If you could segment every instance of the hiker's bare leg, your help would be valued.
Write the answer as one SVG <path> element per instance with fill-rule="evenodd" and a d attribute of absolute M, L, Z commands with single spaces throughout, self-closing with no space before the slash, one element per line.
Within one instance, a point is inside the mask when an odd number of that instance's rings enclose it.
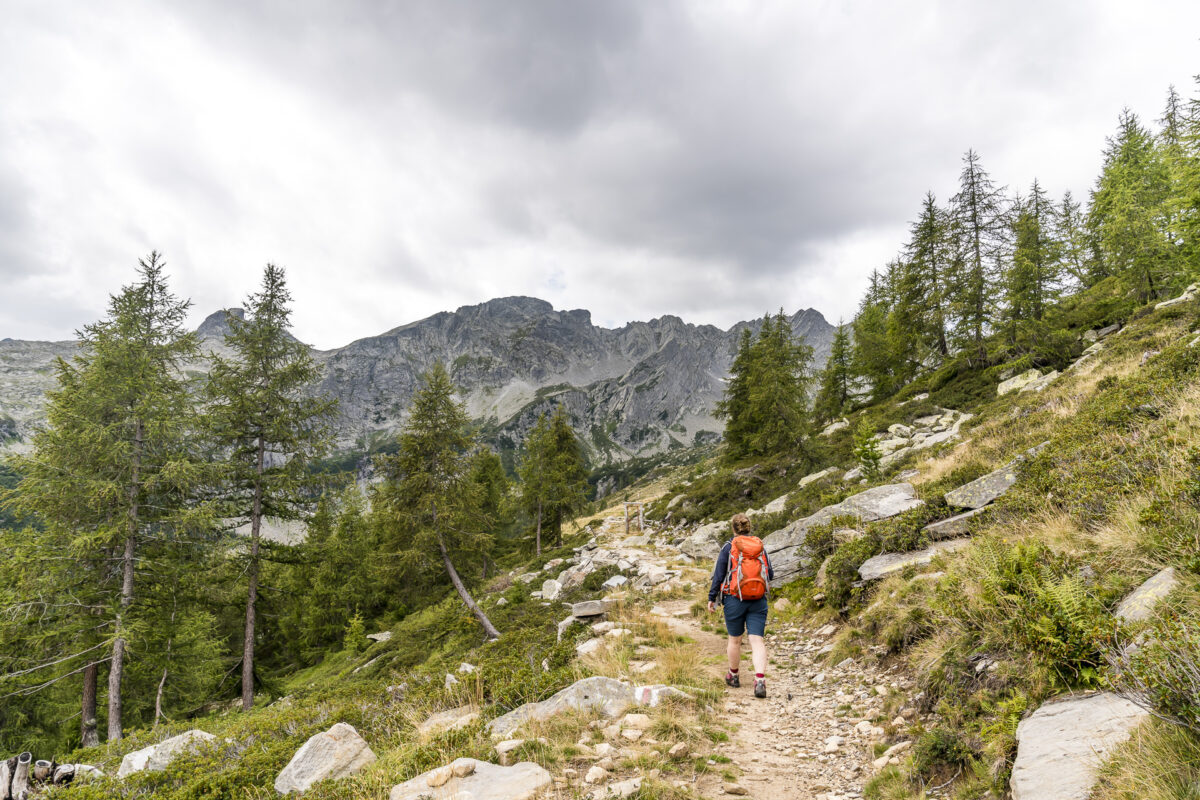
<path fill-rule="evenodd" d="M 741 653 L 741 636 L 729 636 L 727 650 L 729 666 L 731 670 L 739 668 Z"/>
<path fill-rule="evenodd" d="M 765 642 L 763 637 L 754 635 L 750 635 L 749 640 L 752 653 L 752 658 L 755 671 L 758 674 L 765 674 L 767 663 L 767 652 Z"/>

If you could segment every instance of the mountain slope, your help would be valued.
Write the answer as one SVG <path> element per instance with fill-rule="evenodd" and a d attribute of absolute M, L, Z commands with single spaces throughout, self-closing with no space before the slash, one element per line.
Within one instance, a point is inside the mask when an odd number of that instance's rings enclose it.
<path fill-rule="evenodd" d="M 448 365 L 472 416 L 484 424 L 500 447 L 517 447 L 539 414 L 560 402 L 565 405 L 577 430 L 596 462 L 620 461 L 718 437 L 723 425 L 712 416 L 742 328 L 758 329 L 760 322 L 742 322 L 725 331 L 709 325 L 693 325 L 671 315 L 610 329 L 594 325 L 587 310 L 558 311 L 541 299 L 511 296 L 435 315 L 329 351 L 313 351 L 323 375 L 313 390 L 339 399 L 338 448 L 364 449 L 397 429 L 422 372 L 439 359 Z M 22 440 L 41 418 L 45 392 L 54 386 L 52 359 L 75 352 L 73 342 L 26 342 L 7 340 L 0 342 L 0 440 L 6 425 Z M 814 368 L 823 364 L 828 355 L 834 329 L 819 312 L 808 308 L 791 316 L 793 330 L 814 348 Z M 206 349 L 222 351 L 226 311 L 211 314 L 198 329 Z M 22 446 L 10 436 L 8 447 Z"/>

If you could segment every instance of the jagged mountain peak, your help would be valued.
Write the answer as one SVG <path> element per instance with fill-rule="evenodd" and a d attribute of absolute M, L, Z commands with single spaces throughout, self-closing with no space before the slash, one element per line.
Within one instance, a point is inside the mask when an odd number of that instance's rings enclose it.
<path fill-rule="evenodd" d="M 245 310 L 240 307 L 232 307 L 227 309 L 221 309 L 207 316 L 197 329 L 197 333 L 203 340 L 223 340 L 224 336 L 230 332 L 229 317 L 235 317 L 241 320 L 245 320 Z"/>

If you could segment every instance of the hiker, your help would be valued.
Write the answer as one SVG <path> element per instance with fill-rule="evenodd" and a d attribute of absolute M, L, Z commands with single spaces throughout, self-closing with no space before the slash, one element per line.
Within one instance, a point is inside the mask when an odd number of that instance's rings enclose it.
<path fill-rule="evenodd" d="M 773 580 L 773 571 L 761 540 L 751 534 L 750 519 L 740 512 L 730 519 L 734 538 L 724 545 L 717 559 L 709 593 L 708 610 L 715 613 L 718 601 L 723 607 L 728 639 L 728 653 L 729 669 L 724 680 L 729 687 L 740 687 L 739 671 L 742 635 L 748 631 L 755 673 L 754 694 L 756 698 L 766 698 L 765 670 L 767 663 L 767 653 L 764 638 L 768 609 L 769 580 Z"/>

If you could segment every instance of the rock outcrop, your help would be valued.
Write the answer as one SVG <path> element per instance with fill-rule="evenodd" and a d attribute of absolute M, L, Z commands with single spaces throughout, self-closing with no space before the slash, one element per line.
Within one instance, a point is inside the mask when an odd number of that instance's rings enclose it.
<path fill-rule="evenodd" d="M 609 717 L 615 717 L 635 703 L 635 694 L 630 686 L 614 679 L 598 676 L 583 679 L 557 693 L 547 700 L 523 705 L 493 720 L 488 727 L 494 737 L 508 738 L 527 721 L 545 719 L 568 709 L 594 709 Z"/>
<path fill-rule="evenodd" d="M 1148 712 L 1129 701 L 1108 692 L 1055 699 L 1044 704 L 1029 717 L 1020 722 L 1017 730 L 1018 752 L 1013 767 L 1010 784 L 1013 800 L 1087 800 L 1095 783 L 1097 771 L 1104 758 L 1149 716 Z"/>
<path fill-rule="evenodd" d="M 460 758 L 448 765 L 422 774 L 392 788 L 388 800 L 430 800 L 437 798 L 460 800 L 530 800 L 540 795 L 553 782 L 550 773 L 538 765 L 530 762 L 523 762 L 510 766 L 501 766 L 468 758 Z"/>
<path fill-rule="evenodd" d="M 787 583 L 811 566 L 811 559 L 804 545 L 808 530 L 817 525 L 828 524 L 838 517 L 847 516 L 866 522 L 889 518 L 922 505 L 913 486 L 908 483 L 896 483 L 872 488 L 852 496 L 837 504 L 825 507 L 811 515 L 772 533 L 763 540 L 775 574 L 773 588 Z"/>
<path fill-rule="evenodd" d="M 163 771 L 180 754 L 194 752 L 216 740 L 215 736 L 202 730 L 194 729 L 125 755 L 118 770 L 117 777 L 122 778 L 139 771 Z"/>
<path fill-rule="evenodd" d="M 1000 469 L 979 478 L 945 494 L 946 503 L 953 507 L 980 509 L 1007 493 L 1016 482 L 1019 476 L 1019 468 L 1021 464 L 1041 451 L 1049 443 L 1044 443 L 1030 449 Z"/>
<path fill-rule="evenodd" d="M 303 793 L 318 781 L 345 778 L 358 772 L 376 761 L 376 755 L 353 727 L 345 723 L 337 723 L 327 731 L 314 735 L 300 748 L 276 778 L 273 786 L 280 794 Z"/>
<path fill-rule="evenodd" d="M 922 550 L 903 553 L 891 553 L 878 555 L 869 559 L 858 568 L 860 578 L 865 581 L 877 580 L 902 571 L 907 567 L 928 565 L 939 554 L 960 549 L 970 543 L 970 539 L 962 538 L 937 542 Z"/>
<path fill-rule="evenodd" d="M 1115 610 L 1113 615 L 1128 623 L 1142 622 L 1151 618 L 1157 605 L 1171 593 L 1179 584 L 1175 569 L 1172 567 L 1161 570 L 1124 598 Z"/>

